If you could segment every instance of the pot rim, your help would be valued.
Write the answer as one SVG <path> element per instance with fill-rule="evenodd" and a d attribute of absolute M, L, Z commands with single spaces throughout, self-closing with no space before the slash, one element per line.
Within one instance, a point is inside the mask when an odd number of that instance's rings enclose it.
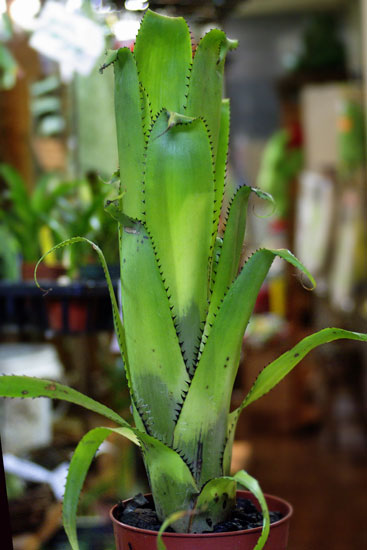
<path fill-rule="evenodd" d="M 257 527 L 244 530 L 213 533 L 178 533 L 164 532 L 162 536 L 170 538 L 206 538 L 238 536 L 245 533 L 260 533 L 262 529 L 262 526 Z M 109 513 L 111 519 L 113 523 L 135 533 L 140 533 L 146 536 L 152 536 L 157 537 L 158 531 L 139 528 L 123 523 L 114 517 L 114 512 L 118 505 L 118 503 L 112 507 Z M 280 503 L 288 509 L 288 512 L 278 521 L 271 523 L 271 528 L 276 527 L 288 521 L 293 514 L 293 506 L 286 500 L 274 495 L 263 493 L 266 499 L 270 498 L 277 503 Z M 239 490 L 236 494 L 251 495 L 253 494 L 249 491 L 245 491 Z M 146 495 L 144 496 L 150 496 L 151 494 Z M 125 502 L 132 499 L 127 499 Z"/>

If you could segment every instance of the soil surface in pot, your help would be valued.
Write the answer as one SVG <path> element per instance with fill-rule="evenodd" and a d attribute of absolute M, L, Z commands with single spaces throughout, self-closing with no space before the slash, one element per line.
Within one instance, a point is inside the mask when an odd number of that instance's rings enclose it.
<path fill-rule="evenodd" d="M 143 494 L 138 494 L 125 505 L 121 500 L 114 513 L 115 518 L 122 523 L 138 528 L 154 531 L 159 531 L 162 524 L 158 518 L 154 508 L 154 504 L 152 500 L 148 500 Z M 237 498 L 236 506 L 230 517 L 227 521 L 219 523 L 215 525 L 213 531 L 206 532 L 228 532 L 245 530 L 262 526 L 262 514 L 258 511 L 253 503 L 249 499 L 241 498 Z M 280 520 L 284 515 L 278 511 L 269 511 L 270 521 L 272 523 Z M 172 528 L 168 527 L 166 532 L 173 532 Z"/>

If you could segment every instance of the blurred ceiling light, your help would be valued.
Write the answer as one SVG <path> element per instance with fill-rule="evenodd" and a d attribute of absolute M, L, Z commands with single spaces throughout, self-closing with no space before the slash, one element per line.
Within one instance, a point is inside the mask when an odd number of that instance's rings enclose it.
<path fill-rule="evenodd" d="M 124 5 L 126 10 L 133 11 L 142 11 L 148 8 L 149 4 L 149 2 L 148 1 L 140 0 L 126 0 Z"/>
<path fill-rule="evenodd" d="M 0 0 L 0 15 L 4 14 L 5 12 L 6 14 L 7 9 L 6 0 Z"/>
<path fill-rule="evenodd" d="M 121 19 L 116 22 L 113 26 L 113 31 L 118 41 L 127 41 L 134 40 L 137 34 L 140 25 L 140 21 L 134 18 L 134 19 L 127 18 L 125 19 Z"/>
<path fill-rule="evenodd" d="M 41 8 L 41 4 L 40 0 L 13 0 L 10 6 L 10 15 L 12 19 L 16 24 L 25 29 L 33 29 L 35 21 L 35 17 Z"/>

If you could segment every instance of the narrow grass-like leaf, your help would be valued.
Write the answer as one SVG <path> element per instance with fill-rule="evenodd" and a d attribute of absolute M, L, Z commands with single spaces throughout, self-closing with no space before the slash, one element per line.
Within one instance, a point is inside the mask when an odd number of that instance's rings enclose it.
<path fill-rule="evenodd" d="M 34 274 L 34 278 L 37 285 L 41 289 L 37 279 L 37 271 L 40 264 L 48 255 L 57 250 L 78 243 L 84 243 L 90 245 L 97 254 L 98 256 L 104 272 L 108 288 L 111 302 L 114 325 L 116 335 L 120 349 L 124 362 L 127 379 L 130 380 L 130 373 L 126 348 L 124 329 L 120 316 L 119 310 L 114 290 L 109 272 L 106 261 L 101 249 L 93 242 L 83 237 L 74 237 L 61 242 L 56 245 L 41 257 L 37 263 Z M 51 290 L 53 289 L 47 289 L 47 292 Z"/>
<path fill-rule="evenodd" d="M 195 477 L 200 487 L 212 478 L 221 476 L 223 471 L 223 456 L 227 439 L 228 429 L 227 420 L 233 386 L 238 367 L 243 334 L 246 328 L 261 286 L 275 257 L 279 256 L 299 268 L 313 281 L 312 277 L 303 265 L 287 250 L 269 250 L 263 249 L 256 252 L 246 263 L 225 297 L 215 319 L 197 366 L 190 388 L 175 429 L 174 438 L 174 445 L 182 450 L 186 456 L 191 457 Z"/>
<path fill-rule="evenodd" d="M 173 431 L 177 415 L 177 407 L 183 400 L 183 392 L 187 391 L 189 379 L 182 356 L 173 321 L 169 302 L 154 254 L 152 244 L 143 226 L 137 222 L 134 227 L 122 227 L 123 234 L 121 254 L 122 307 L 125 331 L 127 354 L 130 367 L 130 381 L 134 397 L 134 403 L 145 423 L 148 432 L 168 444 L 172 443 Z"/>
<path fill-rule="evenodd" d="M 14 398 L 33 398 L 42 397 L 66 401 L 83 407 L 105 417 L 119 425 L 131 429 L 130 425 L 121 417 L 111 409 L 104 405 L 88 397 L 74 389 L 53 381 L 25 376 L 9 375 L 4 375 L 0 377 L 0 396 Z"/>
<path fill-rule="evenodd" d="M 286 352 L 268 365 L 261 371 L 256 380 L 239 409 L 241 411 L 247 406 L 261 397 L 272 389 L 311 351 L 318 346 L 340 339 L 346 339 L 367 342 L 367 334 L 358 333 L 336 328 L 326 328 L 316 333 L 306 337 L 298 343 L 290 350 Z"/>
<path fill-rule="evenodd" d="M 254 549 L 255 550 L 262 550 L 268 538 L 270 529 L 270 523 L 269 512 L 267 504 L 265 498 L 257 480 L 248 474 L 246 471 L 243 470 L 236 473 L 233 477 L 237 482 L 248 490 L 255 496 L 258 501 L 260 505 L 263 516 L 263 526 L 261 534 Z"/>
<path fill-rule="evenodd" d="M 183 17 L 173 18 L 161 15 L 148 10 L 143 17 L 136 40 L 134 52 L 139 74 L 139 79 L 147 94 L 154 116 L 163 108 L 173 111 L 182 113 L 185 101 L 186 87 L 186 78 L 188 74 L 192 58 L 191 42 L 189 30 Z"/>
<path fill-rule="evenodd" d="M 206 318 L 208 303 L 207 299 L 208 273 L 214 203 L 214 180 L 208 135 L 203 122 L 163 111 L 158 118 L 150 135 L 146 160 L 145 190 L 146 224 L 154 244 L 174 313 L 177 317 L 176 323 L 179 336 L 188 366 L 192 367 L 200 332 L 200 325 Z M 157 182 L 159 182 L 159 192 L 157 192 Z"/>
<path fill-rule="evenodd" d="M 96 452 L 105 439 L 110 435 L 114 433 L 125 437 L 135 443 L 136 438 L 131 429 L 119 428 L 98 427 L 89 431 L 81 440 L 76 448 L 71 461 L 68 472 L 63 503 L 63 524 L 72 550 L 79 550 L 76 527 L 76 520 L 79 498 L 86 476 Z"/>
<path fill-rule="evenodd" d="M 115 105 L 118 151 L 120 170 L 121 189 L 125 192 L 123 203 L 124 213 L 133 218 L 142 219 L 142 192 L 143 166 L 145 143 L 141 91 L 134 56 L 128 48 L 122 48 L 118 52 L 114 62 L 115 80 Z"/>

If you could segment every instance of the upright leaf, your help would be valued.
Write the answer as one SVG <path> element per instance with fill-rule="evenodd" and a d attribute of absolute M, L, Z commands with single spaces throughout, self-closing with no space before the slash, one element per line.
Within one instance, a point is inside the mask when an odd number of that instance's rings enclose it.
<path fill-rule="evenodd" d="M 154 439 L 144 435 L 141 442 L 141 446 L 143 453 L 157 514 L 160 520 L 163 520 L 175 512 L 185 510 L 191 510 L 199 491 L 191 472 L 188 466 L 178 453 Z M 174 525 L 176 532 L 188 532 L 190 516 L 188 515 L 178 517 Z"/>
<path fill-rule="evenodd" d="M 280 256 L 300 269 L 313 281 L 312 277 L 301 263 L 287 250 L 267 250 L 263 249 L 256 252 L 248 261 L 226 295 L 215 319 L 194 374 L 189 393 L 184 404 L 175 429 L 174 438 L 175 447 L 181 449 L 185 456 L 190 457 L 195 478 L 201 487 L 205 482 L 214 477 L 221 477 L 223 470 L 223 458 L 228 432 L 227 422 L 233 385 L 238 368 L 242 339 L 255 303 L 257 295 L 275 257 Z"/>
<path fill-rule="evenodd" d="M 191 41 L 188 26 L 183 18 L 173 18 L 161 15 L 148 10 L 143 17 L 136 41 L 134 51 L 139 74 L 139 79 L 145 90 L 149 99 L 154 117 L 162 108 L 182 113 L 187 91 L 187 77 L 192 58 Z"/>
<path fill-rule="evenodd" d="M 210 326 L 213 322 L 219 306 L 228 289 L 238 274 L 246 226 L 247 214 L 247 209 L 250 193 L 253 192 L 261 198 L 265 200 L 273 201 L 271 196 L 258 189 L 244 185 L 237 189 L 228 206 L 225 231 L 223 237 L 223 241 L 220 248 L 219 260 L 217 264 L 214 264 L 213 285 L 208 316 L 206 322 L 206 332 L 210 332 Z"/>
<path fill-rule="evenodd" d="M 200 324 L 205 320 L 208 304 L 207 296 L 208 288 L 208 261 L 210 253 L 214 200 L 214 181 L 208 136 L 203 122 L 163 111 L 158 118 L 150 135 L 146 159 L 145 190 L 146 223 L 154 244 L 174 313 L 177 317 L 176 323 L 188 367 L 192 367 L 200 335 Z"/>
<path fill-rule="evenodd" d="M 233 49 L 237 46 L 237 42 L 228 39 L 223 31 L 217 29 L 213 29 L 206 34 L 200 41 L 195 53 L 190 77 L 188 95 L 185 113 L 189 116 L 196 117 L 202 117 L 206 122 L 208 126 L 209 132 L 213 145 L 213 154 L 215 159 L 217 153 L 219 132 L 221 119 L 221 107 L 223 88 L 223 74 L 225 58 L 228 50 Z"/>
<path fill-rule="evenodd" d="M 224 191 L 229 141 L 230 109 L 229 99 L 225 99 L 221 101 L 220 121 L 217 152 L 215 163 L 215 210 L 213 236 L 213 242 L 217 235 Z"/>
<path fill-rule="evenodd" d="M 115 80 L 115 102 L 116 124 L 121 186 L 124 193 L 123 208 L 124 212 L 132 218 L 141 219 L 143 207 L 142 200 L 143 160 L 145 145 L 141 91 L 134 56 L 128 48 L 119 49 L 114 62 Z"/>
<path fill-rule="evenodd" d="M 145 424 L 147 432 L 167 443 L 171 444 L 178 409 L 188 388 L 188 376 L 179 345 L 167 297 L 150 240 L 142 225 L 137 223 L 132 227 L 122 228 L 124 234 L 121 253 L 122 308 L 123 314 L 128 362 L 130 366 L 130 381 L 135 406 Z"/>

